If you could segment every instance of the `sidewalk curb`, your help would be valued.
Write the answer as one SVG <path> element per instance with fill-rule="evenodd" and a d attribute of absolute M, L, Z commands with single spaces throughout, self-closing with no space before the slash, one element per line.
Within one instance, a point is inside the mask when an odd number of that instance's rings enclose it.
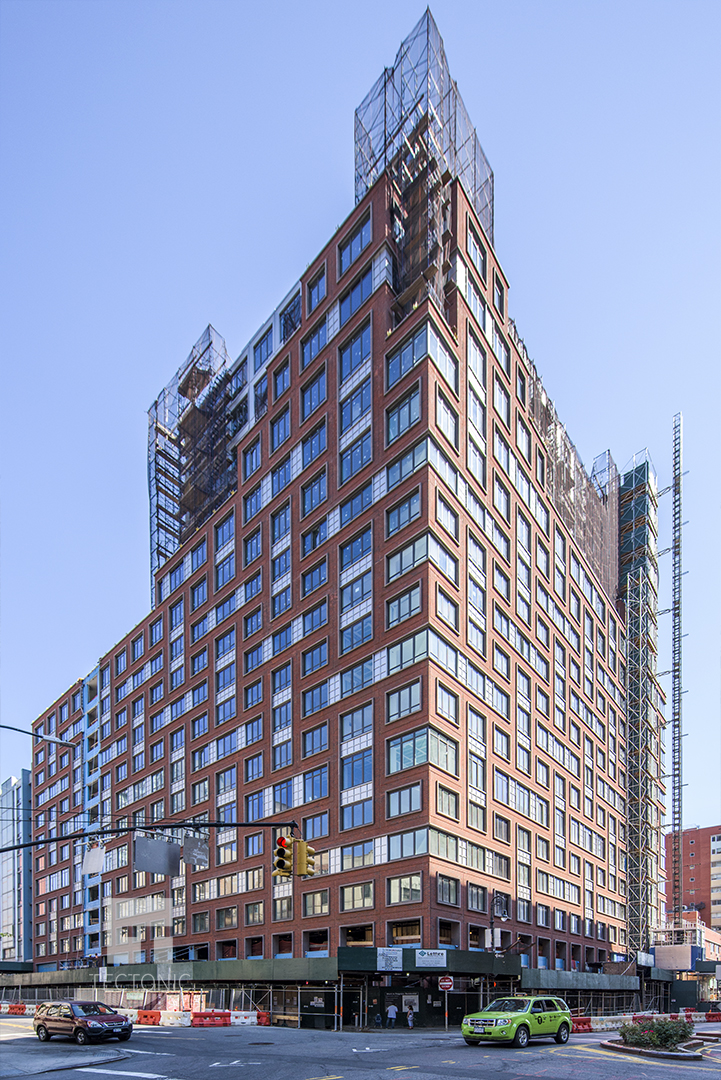
<path fill-rule="evenodd" d="M 112 1050 L 112 1057 L 107 1052 L 101 1056 L 97 1054 L 79 1059 L 74 1054 L 72 1060 L 57 1064 L 48 1064 L 43 1067 L 35 1067 L 33 1062 L 32 1071 L 21 1071 L 17 1072 L 7 1071 L 5 1067 L 0 1067 L 0 1080 L 12 1080 L 19 1077 L 27 1077 L 52 1072 L 98 1065 L 115 1063 L 119 1061 L 129 1060 L 130 1055 L 120 1050 Z M 6 1050 L 2 1056 L 7 1060 L 8 1055 Z M 2 1045 L 6 1047 L 7 1043 Z"/>
<path fill-rule="evenodd" d="M 704 1060 L 703 1054 L 690 1050 L 659 1050 L 648 1048 L 627 1046 L 620 1042 L 612 1041 L 603 1041 L 600 1045 L 604 1048 L 620 1053 L 646 1057 L 653 1059 L 698 1060 Z"/>

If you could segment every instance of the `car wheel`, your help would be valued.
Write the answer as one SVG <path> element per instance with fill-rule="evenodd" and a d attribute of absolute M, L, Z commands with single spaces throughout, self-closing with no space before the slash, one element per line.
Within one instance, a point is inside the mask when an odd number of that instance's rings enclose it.
<path fill-rule="evenodd" d="M 555 1041 L 560 1044 L 564 1044 L 568 1042 L 569 1038 L 569 1029 L 567 1024 L 563 1023 L 559 1028 L 555 1036 Z"/>
<path fill-rule="evenodd" d="M 119 1035 L 118 1036 L 118 1041 L 123 1041 L 121 1042 L 127 1041 L 131 1038 L 131 1033 L 127 1032 Z"/>
<path fill-rule="evenodd" d="M 80 1028 L 75 1032 L 75 1040 L 78 1045 L 86 1045 L 89 1041 L 89 1037 L 87 1033 L 84 1029 Z"/>
<path fill-rule="evenodd" d="M 41 1042 L 49 1041 L 50 1037 L 51 1037 L 46 1027 L 41 1025 L 37 1029 L 36 1033 L 38 1038 Z"/>
<path fill-rule="evenodd" d="M 470 1046 L 475 1046 L 480 1044 L 480 1040 L 472 1039 L 465 1037 L 464 1038 L 466 1043 Z"/>
<path fill-rule="evenodd" d="M 521 1024 L 517 1029 L 514 1037 L 513 1044 L 519 1048 L 525 1048 L 529 1041 L 529 1030 L 525 1025 Z"/>

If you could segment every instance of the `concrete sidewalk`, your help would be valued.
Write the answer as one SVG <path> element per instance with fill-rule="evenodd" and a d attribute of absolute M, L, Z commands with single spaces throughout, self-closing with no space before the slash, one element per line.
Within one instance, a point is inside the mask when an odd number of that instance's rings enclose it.
<path fill-rule="evenodd" d="M 36 1038 L 20 1037 L 16 1039 L 0 1042 L 0 1078 L 20 1077 L 83 1066 L 98 1065 L 127 1059 L 129 1055 L 114 1047 L 99 1045 L 79 1046 L 72 1042 L 55 1039 L 47 1043 L 40 1043 Z"/>

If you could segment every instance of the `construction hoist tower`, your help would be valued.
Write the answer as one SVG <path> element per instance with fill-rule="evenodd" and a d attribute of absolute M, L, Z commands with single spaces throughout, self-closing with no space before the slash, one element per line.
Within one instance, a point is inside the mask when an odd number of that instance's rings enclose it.
<path fill-rule="evenodd" d="M 629 947 L 631 955 L 649 952 L 652 928 L 661 924 L 664 893 L 661 827 L 665 794 L 662 763 L 663 697 L 657 682 L 658 557 L 658 490 L 656 476 L 648 453 L 634 457 L 632 464 L 622 475 L 619 494 L 619 594 L 626 606 L 627 634 L 627 744 L 628 822 L 627 852 Z"/>
<path fill-rule="evenodd" d="M 672 911 L 674 927 L 683 928 L 682 908 L 683 898 L 682 841 L 683 822 L 682 805 L 682 680 L 682 506 L 683 438 L 682 414 L 677 413 L 673 423 L 672 542 L 671 552 L 672 558 L 672 670 L 671 755 L 671 775 L 672 797 L 671 803 L 672 855 L 671 873 L 672 877 Z"/>

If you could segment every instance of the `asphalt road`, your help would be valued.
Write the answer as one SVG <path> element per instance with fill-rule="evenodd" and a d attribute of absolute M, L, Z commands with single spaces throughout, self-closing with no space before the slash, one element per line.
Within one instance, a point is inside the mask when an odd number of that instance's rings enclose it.
<path fill-rule="evenodd" d="M 656 1061 L 616 1054 L 599 1046 L 607 1034 L 575 1035 L 563 1048 L 551 1040 L 535 1042 L 523 1050 L 499 1046 L 469 1047 L 456 1032 L 408 1031 L 332 1033 L 278 1028 L 240 1027 L 213 1029 L 165 1029 L 140 1027 L 128 1044 L 108 1043 L 127 1054 L 126 1060 L 80 1069 L 94 1080 L 183 1080 L 391 1080 L 401 1074 L 409 1080 L 513 1080 L 536 1076 L 552 1080 L 644 1080 L 648 1077 L 667 1080 L 686 1075 L 692 1080 L 721 1080 L 721 1045 L 706 1049 L 703 1062 Z M 11 1040 L 15 1050 L 30 1037 L 31 1021 L 13 1018 L 20 1041 Z M 78 1069 L 54 1071 L 54 1080 L 78 1080 Z M 8 1046 L 8 1029 L 0 1023 L 1 1045 Z M 58 1039 L 45 1047 L 51 1054 Z"/>

